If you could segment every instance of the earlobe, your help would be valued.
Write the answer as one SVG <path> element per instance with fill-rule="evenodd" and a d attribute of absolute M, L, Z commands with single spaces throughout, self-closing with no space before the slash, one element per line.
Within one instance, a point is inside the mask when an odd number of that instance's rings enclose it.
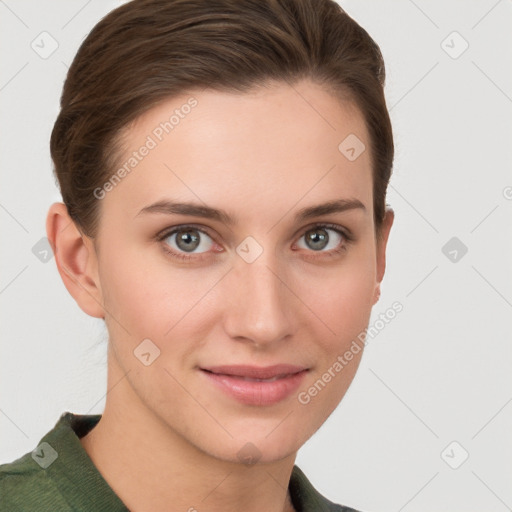
<path fill-rule="evenodd" d="M 53 250 L 58 271 L 66 288 L 83 311 L 92 317 L 105 318 L 103 302 L 97 268 L 97 256 L 91 239 L 81 233 L 69 215 L 64 203 L 58 202 L 52 204 L 48 212 L 46 223 L 47 236 Z"/>
<path fill-rule="evenodd" d="M 381 293 L 380 286 L 380 282 L 376 285 L 374 293 L 373 305 L 374 305 L 379 301 Z"/>

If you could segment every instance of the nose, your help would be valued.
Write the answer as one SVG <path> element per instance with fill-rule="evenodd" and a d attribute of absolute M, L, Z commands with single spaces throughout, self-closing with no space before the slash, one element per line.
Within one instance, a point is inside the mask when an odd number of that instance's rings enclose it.
<path fill-rule="evenodd" d="M 300 303 L 293 293 L 287 286 L 287 280 L 283 266 L 276 265 L 275 259 L 269 252 L 264 252 L 256 261 L 249 263 L 240 258 L 235 261 L 233 269 L 228 277 L 226 288 L 229 297 L 226 301 L 225 322 L 225 330 L 232 339 L 243 340 L 261 346 L 279 342 L 293 334 L 294 326 L 297 322 L 298 311 L 294 311 Z"/>

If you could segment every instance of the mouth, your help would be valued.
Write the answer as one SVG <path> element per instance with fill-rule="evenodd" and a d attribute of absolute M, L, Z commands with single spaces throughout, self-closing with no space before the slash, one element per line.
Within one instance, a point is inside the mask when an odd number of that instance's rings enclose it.
<path fill-rule="evenodd" d="M 268 367 L 257 367 L 244 365 L 234 366 L 223 366 L 200 368 L 202 373 L 219 389 L 225 392 L 228 396 L 248 405 L 270 405 L 280 402 L 292 394 L 299 386 L 309 369 L 302 366 L 281 364 Z"/>
<path fill-rule="evenodd" d="M 251 381 L 266 381 L 271 382 L 281 378 L 290 376 L 306 370 L 307 368 L 302 366 L 287 364 L 276 364 L 276 365 L 265 367 L 259 367 L 247 365 L 229 365 L 210 367 L 203 367 L 202 370 L 219 375 L 224 375 L 232 377 L 237 377 L 244 380 Z"/>

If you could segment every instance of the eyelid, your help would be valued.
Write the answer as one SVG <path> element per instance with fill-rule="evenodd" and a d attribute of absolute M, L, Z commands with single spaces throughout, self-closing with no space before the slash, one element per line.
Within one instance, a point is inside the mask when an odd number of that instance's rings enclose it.
<path fill-rule="evenodd" d="M 303 236 L 307 232 L 316 228 L 326 228 L 331 229 L 342 234 L 347 241 L 354 241 L 355 239 L 353 233 L 347 228 L 338 224 L 326 222 L 317 221 L 301 229 L 299 232 Z"/>
<path fill-rule="evenodd" d="M 154 236 L 157 240 L 161 241 L 168 237 L 175 232 L 185 230 L 189 228 L 194 229 L 208 236 L 213 240 L 214 236 L 209 232 L 210 230 L 206 227 L 193 224 L 179 224 L 174 226 L 166 228 L 162 230 Z"/>

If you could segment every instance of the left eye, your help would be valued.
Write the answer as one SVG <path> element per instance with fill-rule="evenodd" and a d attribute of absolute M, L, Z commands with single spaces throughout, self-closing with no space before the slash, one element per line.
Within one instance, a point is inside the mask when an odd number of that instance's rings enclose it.
<path fill-rule="evenodd" d="M 300 239 L 300 240 L 304 239 L 306 245 L 301 247 L 298 243 L 299 247 L 312 250 L 316 252 L 325 250 L 325 253 L 338 248 L 345 238 L 344 234 L 338 229 L 325 226 L 317 226 L 305 232 Z"/>
<path fill-rule="evenodd" d="M 203 231 L 196 228 L 188 227 L 181 227 L 166 234 L 163 240 L 171 246 L 176 245 L 178 251 L 183 251 L 186 253 L 192 252 L 199 248 L 199 253 L 208 252 L 213 244 L 213 240 Z M 171 243 L 166 241 L 171 240 Z"/>

